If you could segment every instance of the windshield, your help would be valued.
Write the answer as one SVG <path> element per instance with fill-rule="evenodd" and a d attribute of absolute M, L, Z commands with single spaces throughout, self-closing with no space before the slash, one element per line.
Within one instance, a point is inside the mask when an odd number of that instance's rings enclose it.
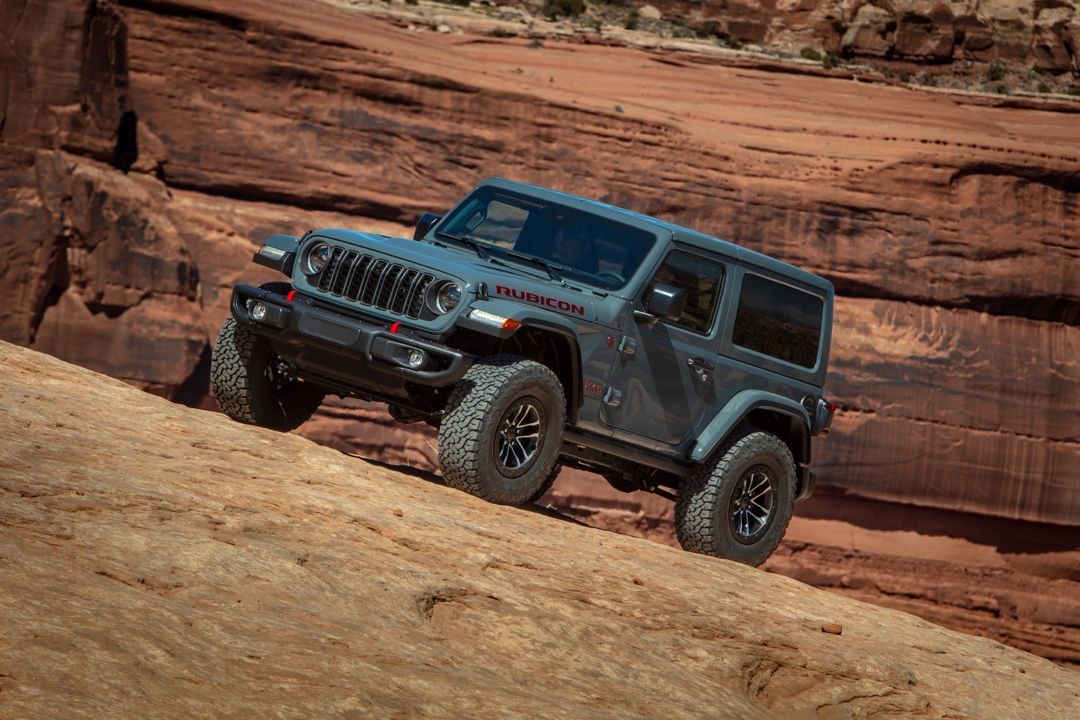
<path fill-rule="evenodd" d="M 578 210 L 489 187 L 483 187 L 476 191 L 439 225 L 437 237 L 451 236 L 475 241 L 497 257 L 527 263 L 534 257 L 547 264 L 558 276 L 608 290 L 621 289 L 636 271 L 655 242 L 655 236 L 649 232 Z"/>

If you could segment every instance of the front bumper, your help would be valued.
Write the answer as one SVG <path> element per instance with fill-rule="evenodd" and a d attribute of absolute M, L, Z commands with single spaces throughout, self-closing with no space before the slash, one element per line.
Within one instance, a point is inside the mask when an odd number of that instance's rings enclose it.
<path fill-rule="evenodd" d="M 334 312 L 314 305 L 306 298 L 298 297 L 291 301 L 282 295 L 248 285 L 236 285 L 232 292 L 231 311 L 235 320 L 270 340 L 275 351 L 297 366 L 303 376 L 305 369 L 320 377 L 329 377 L 345 385 L 393 394 L 395 387 L 383 387 L 388 384 L 399 385 L 404 381 L 434 387 L 450 386 L 462 378 L 472 361 L 472 357 L 454 349 L 413 336 L 406 331 L 399 332 L 389 326 Z M 410 366 L 409 359 L 418 352 L 422 354 L 423 362 L 419 367 Z M 261 318 L 256 319 L 250 309 L 260 302 L 264 307 Z"/>

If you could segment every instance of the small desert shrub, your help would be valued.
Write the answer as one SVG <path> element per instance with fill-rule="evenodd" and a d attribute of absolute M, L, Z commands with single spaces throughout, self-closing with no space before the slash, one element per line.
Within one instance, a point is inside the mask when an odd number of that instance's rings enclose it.
<path fill-rule="evenodd" d="M 1052 87 L 1048 83 L 1044 82 L 1040 82 L 1038 85 L 1037 90 L 1040 93 L 1044 94 L 1052 92 Z"/>
<path fill-rule="evenodd" d="M 840 63 L 840 60 L 838 56 L 831 52 L 828 52 L 822 60 L 822 63 L 825 68 L 830 69 L 838 67 Z"/>
<path fill-rule="evenodd" d="M 633 11 L 628 14 L 624 24 L 625 29 L 630 30 L 634 30 L 638 28 L 640 21 L 640 16 L 637 11 Z"/>
<path fill-rule="evenodd" d="M 824 60 L 820 52 L 814 48 L 810 47 L 803 47 L 800 51 L 800 56 L 805 59 L 817 62 Z"/>
<path fill-rule="evenodd" d="M 714 20 L 695 23 L 690 26 L 699 38 L 725 37 L 726 33 L 724 32 L 720 23 Z"/>
<path fill-rule="evenodd" d="M 989 82 L 996 82 L 1005 78 L 1006 71 L 1003 65 L 999 61 L 995 61 L 989 65 L 985 73 L 985 79 Z"/>
<path fill-rule="evenodd" d="M 545 0 L 544 8 L 544 12 L 549 18 L 566 17 L 575 17 L 581 15 L 585 10 L 585 4 L 584 0 Z"/>

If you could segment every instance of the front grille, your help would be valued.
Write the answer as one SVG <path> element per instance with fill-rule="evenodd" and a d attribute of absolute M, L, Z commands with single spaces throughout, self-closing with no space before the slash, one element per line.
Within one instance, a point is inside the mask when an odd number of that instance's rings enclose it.
<path fill-rule="evenodd" d="M 424 301 L 426 292 L 435 279 L 434 275 L 342 247 L 333 247 L 327 265 L 312 282 L 319 290 L 361 305 L 416 319 L 430 319 L 434 317 Z"/>

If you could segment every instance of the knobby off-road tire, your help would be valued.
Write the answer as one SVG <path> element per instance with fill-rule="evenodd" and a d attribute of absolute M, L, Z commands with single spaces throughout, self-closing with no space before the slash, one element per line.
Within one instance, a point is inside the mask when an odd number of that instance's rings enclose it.
<path fill-rule="evenodd" d="M 292 382 L 274 382 L 271 377 L 270 366 L 272 355 L 270 342 L 239 323 L 230 315 L 225 320 L 212 355 L 210 384 L 211 394 L 223 412 L 237 421 L 283 431 L 295 429 L 311 417 L 323 400 L 325 392 L 316 386 Z M 289 285 L 282 283 L 268 283 L 263 288 L 275 292 L 288 293 Z"/>
<path fill-rule="evenodd" d="M 513 505 L 526 503 L 541 496 L 554 480 L 565 420 L 565 396 L 560 381 L 550 369 L 540 363 L 513 355 L 498 355 L 476 361 L 453 390 L 439 428 L 439 453 L 441 470 L 446 484 L 494 503 Z M 507 443 L 504 434 L 516 419 L 520 428 L 516 437 L 524 438 L 531 433 L 533 420 L 539 437 L 534 452 L 530 455 L 516 445 L 503 455 Z M 527 455 L 529 459 L 516 468 L 510 467 Z M 522 442 L 522 447 L 528 447 L 527 439 Z"/>
<path fill-rule="evenodd" d="M 740 428 L 730 437 L 711 459 L 683 481 L 678 490 L 675 509 L 675 524 L 680 543 L 685 550 L 731 559 L 753 566 L 759 566 L 774 552 L 785 532 L 792 516 L 795 482 L 795 464 L 790 450 L 782 440 L 773 434 L 752 428 Z M 766 522 L 756 525 L 743 510 L 747 506 L 760 517 L 764 506 L 771 508 Z M 772 493 L 771 499 L 761 494 L 766 477 Z M 757 505 L 745 501 L 756 494 Z M 747 491 L 757 485 L 757 490 Z"/>

